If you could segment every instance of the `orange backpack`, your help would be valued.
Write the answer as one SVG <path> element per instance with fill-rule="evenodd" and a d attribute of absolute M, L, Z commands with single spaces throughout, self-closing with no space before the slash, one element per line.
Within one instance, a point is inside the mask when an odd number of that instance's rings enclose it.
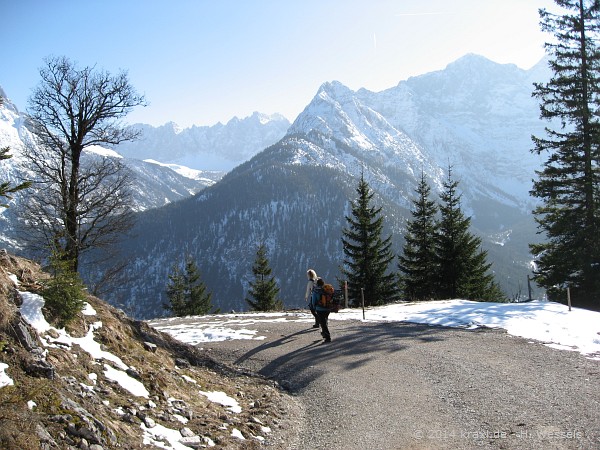
<path fill-rule="evenodd" d="M 329 310 L 332 312 L 338 312 L 340 307 L 339 297 L 335 295 L 335 290 L 332 284 L 325 284 L 322 288 L 322 292 L 321 297 L 319 301 L 319 306 L 320 306 Z"/>

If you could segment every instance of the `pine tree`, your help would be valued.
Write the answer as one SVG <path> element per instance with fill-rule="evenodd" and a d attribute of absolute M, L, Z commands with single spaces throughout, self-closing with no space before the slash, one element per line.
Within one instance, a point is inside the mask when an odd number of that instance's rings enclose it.
<path fill-rule="evenodd" d="M 439 207 L 441 215 L 436 242 L 437 266 L 437 273 L 433 278 L 437 288 L 437 297 L 442 298 L 461 298 L 473 300 L 494 301 L 501 301 L 505 299 L 489 271 L 491 264 L 486 262 L 487 258 L 487 252 L 481 249 L 481 239 L 469 233 L 470 223 L 470 218 L 464 216 L 460 206 L 460 196 L 457 192 L 458 181 L 452 180 L 452 171 L 450 167 L 444 186 L 444 191 L 440 196 L 442 203 Z"/>
<path fill-rule="evenodd" d="M 283 303 L 278 298 L 280 290 L 272 273 L 266 253 L 266 247 L 264 243 L 261 243 L 257 251 L 255 260 L 253 264 L 252 271 L 255 278 L 250 284 L 249 294 L 253 299 L 245 298 L 252 311 L 278 311 L 283 309 Z"/>
<path fill-rule="evenodd" d="M 24 182 L 19 184 L 15 186 L 11 186 L 10 182 L 6 181 L 2 181 L 0 184 L 0 197 L 3 197 L 10 201 L 12 198 L 11 194 L 15 193 L 30 186 L 32 182 Z M 9 154 L 10 149 L 9 147 L 0 148 L 0 160 L 4 160 L 12 158 L 12 155 Z M 0 207 L 8 208 L 8 204 L 0 203 Z"/>
<path fill-rule="evenodd" d="M 351 202 L 352 216 L 345 216 L 349 227 L 343 229 L 342 245 L 345 256 L 344 265 L 342 272 L 348 281 L 349 300 L 355 305 L 361 305 L 361 288 L 364 288 L 364 294 L 365 306 L 381 305 L 398 299 L 398 288 L 395 274 L 387 272 L 389 265 L 394 258 L 391 248 L 391 236 L 382 239 L 384 217 L 381 213 L 381 207 L 370 206 L 374 195 L 362 174 L 356 191 L 359 198 Z"/>
<path fill-rule="evenodd" d="M 412 220 L 408 222 L 403 253 L 399 258 L 400 279 L 405 299 L 410 300 L 427 300 L 435 298 L 436 290 L 432 277 L 436 272 L 437 261 L 435 243 L 437 228 L 436 218 L 437 208 L 436 202 L 430 199 L 431 189 L 426 180 L 424 173 L 422 173 L 420 182 L 416 190 L 417 197 L 413 202 Z"/>
<path fill-rule="evenodd" d="M 546 128 L 546 137 L 534 137 L 535 153 L 548 152 L 548 158 L 534 183 L 531 194 L 543 201 L 534 211 L 540 231 L 547 238 L 543 243 L 529 245 L 536 258 L 535 281 L 547 290 L 551 299 L 565 299 L 564 286 L 570 286 L 573 304 L 600 309 L 600 188 L 600 52 L 597 44 L 600 27 L 600 2 L 596 0 L 555 0 L 557 4 L 566 10 L 563 15 L 555 15 L 544 10 L 540 11 L 542 30 L 554 34 L 555 42 L 546 44 L 553 76 L 549 82 L 535 84 L 534 96 L 540 100 L 541 117 L 562 125 L 557 129 Z"/>
<path fill-rule="evenodd" d="M 206 292 L 206 286 L 201 280 L 199 269 L 192 258 L 187 258 L 183 272 L 178 266 L 174 266 L 171 274 L 169 274 L 169 283 L 167 287 L 167 296 L 170 302 L 164 305 L 165 309 L 170 310 L 174 316 L 204 315 L 209 313 L 213 307 L 211 300 L 211 293 Z"/>

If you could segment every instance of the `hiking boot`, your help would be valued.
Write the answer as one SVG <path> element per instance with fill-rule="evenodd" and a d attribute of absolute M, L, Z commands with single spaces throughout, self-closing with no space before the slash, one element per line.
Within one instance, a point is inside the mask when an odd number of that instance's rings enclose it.
<path fill-rule="evenodd" d="M 331 338 L 325 338 L 323 342 L 326 343 L 327 343 L 331 342 Z"/>
<path fill-rule="evenodd" d="M 311 327 L 315 329 L 318 328 L 319 328 L 319 324 L 315 324 Z"/>

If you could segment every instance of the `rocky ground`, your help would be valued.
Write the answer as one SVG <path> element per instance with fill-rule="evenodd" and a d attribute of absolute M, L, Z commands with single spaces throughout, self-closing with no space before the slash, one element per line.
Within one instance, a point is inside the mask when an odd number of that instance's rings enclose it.
<path fill-rule="evenodd" d="M 91 295 L 87 300 L 97 314 L 91 316 L 80 315 L 66 330 L 72 337 L 81 337 L 88 333 L 91 323 L 101 322 L 103 326 L 96 330 L 94 339 L 101 344 L 103 350 L 119 357 L 128 367 L 127 374 L 142 383 L 149 392 L 148 397 L 136 396 L 106 376 L 108 361 L 93 358 L 79 346 L 46 346 L 34 330 L 20 317 L 19 308 L 22 301 L 18 291 L 37 292 L 40 287 L 40 281 L 48 276 L 33 262 L 0 252 L 0 362 L 13 383 L 0 388 L 0 448 L 13 450 L 42 449 L 116 449 L 159 448 L 161 440 L 149 441 L 143 430 L 160 427 L 171 430 L 179 430 L 181 443 L 192 448 L 286 448 L 295 435 L 298 421 L 302 413 L 301 406 L 274 381 L 215 361 L 202 350 L 182 344 L 140 322 L 130 320 L 123 313 Z M 223 392 L 236 399 L 242 411 L 235 413 L 199 394 L 199 390 Z M 20 285 L 17 290 L 14 281 L 15 275 Z"/>

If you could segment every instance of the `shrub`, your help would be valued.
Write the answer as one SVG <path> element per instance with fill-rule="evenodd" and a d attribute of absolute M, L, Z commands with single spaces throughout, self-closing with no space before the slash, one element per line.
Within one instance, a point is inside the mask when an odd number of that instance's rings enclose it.
<path fill-rule="evenodd" d="M 56 322 L 59 327 L 63 327 L 70 323 L 83 308 L 85 300 L 85 287 L 77 272 L 72 270 L 72 262 L 62 259 L 56 254 L 51 257 L 50 267 L 53 277 L 46 282 L 41 294 L 45 301 L 45 306 L 49 315 L 50 321 Z"/>

